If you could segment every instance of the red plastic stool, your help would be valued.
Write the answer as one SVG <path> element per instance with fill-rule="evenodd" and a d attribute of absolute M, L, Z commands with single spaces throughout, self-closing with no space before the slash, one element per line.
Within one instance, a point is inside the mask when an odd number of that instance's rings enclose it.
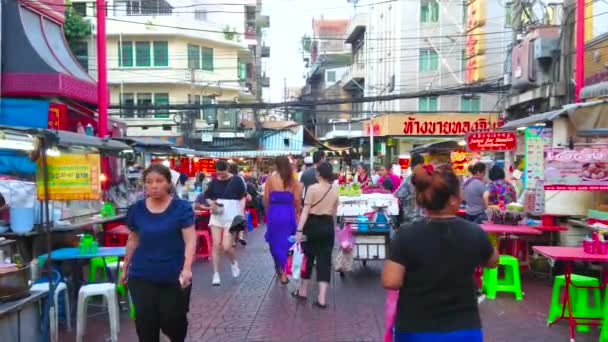
<path fill-rule="evenodd" d="M 529 254 L 529 249 L 528 242 L 525 238 L 511 236 L 508 241 L 504 239 L 500 241 L 499 250 L 500 254 L 510 255 L 515 257 L 519 259 L 519 264 L 521 269 L 530 269 Z"/>
<path fill-rule="evenodd" d="M 255 208 L 248 208 L 247 211 L 251 214 L 252 224 L 253 228 L 258 228 L 259 224 L 259 221 L 257 211 Z"/>
<path fill-rule="evenodd" d="M 211 259 L 212 243 L 211 233 L 207 230 L 196 230 L 197 240 L 197 246 L 195 254 L 195 260 L 201 258 Z M 204 239 L 204 241 L 200 240 Z"/>

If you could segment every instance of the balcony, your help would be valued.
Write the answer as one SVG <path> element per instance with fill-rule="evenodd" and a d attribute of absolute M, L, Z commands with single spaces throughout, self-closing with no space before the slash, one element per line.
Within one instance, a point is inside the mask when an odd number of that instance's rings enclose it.
<path fill-rule="evenodd" d="M 212 85 L 215 87 L 238 90 L 238 86 L 237 82 L 228 83 L 226 80 L 236 80 L 238 76 L 238 67 L 236 64 L 233 71 L 223 70 L 210 71 L 200 70 L 193 70 L 182 68 L 112 68 L 108 70 L 108 79 L 110 84 L 185 84 L 199 86 L 208 86 Z"/>
<path fill-rule="evenodd" d="M 348 90 L 361 90 L 364 86 L 365 77 L 366 71 L 365 63 L 358 62 L 360 63 L 355 63 L 351 65 L 349 69 L 342 78 L 341 82 L 343 85 L 343 89 Z"/>

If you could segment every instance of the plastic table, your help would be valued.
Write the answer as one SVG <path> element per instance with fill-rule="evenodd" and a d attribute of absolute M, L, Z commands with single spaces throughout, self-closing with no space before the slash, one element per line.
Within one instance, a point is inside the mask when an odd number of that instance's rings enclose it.
<path fill-rule="evenodd" d="M 572 284 L 571 280 L 572 270 L 572 263 L 576 261 L 603 262 L 608 262 L 608 255 L 590 254 L 584 252 L 582 247 L 543 246 L 534 246 L 533 249 L 537 252 L 551 259 L 564 261 L 566 265 L 564 274 L 565 278 L 564 305 L 561 316 L 556 319 L 551 325 L 556 323 L 562 319 L 568 319 L 570 331 L 570 341 L 575 341 L 575 326 L 580 325 L 601 326 L 603 319 L 590 317 L 573 317 L 572 310 L 571 294 L 569 290 L 571 285 L 578 288 L 598 288 L 603 289 L 606 285 L 605 268 L 603 271 L 602 282 L 599 287 L 589 286 L 580 286 Z M 577 320 L 586 320 L 578 323 Z M 566 308 L 568 308 L 568 312 L 566 316 Z"/>
<path fill-rule="evenodd" d="M 541 235 L 542 233 L 541 231 L 532 227 L 525 225 L 509 225 L 488 223 L 481 224 L 482 229 L 488 233 L 506 234 L 519 235 Z"/>
<path fill-rule="evenodd" d="M 97 257 L 124 257 L 126 252 L 126 247 L 99 247 L 97 253 L 87 254 L 79 254 L 79 248 L 63 248 L 51 251 L 52 260 L 61 261 L 80 259 L 91 259 Z M 45 262 L 48 257 L 48 254 L 43 254 L 38 257 L 38 262 L 41 266 Z"/>

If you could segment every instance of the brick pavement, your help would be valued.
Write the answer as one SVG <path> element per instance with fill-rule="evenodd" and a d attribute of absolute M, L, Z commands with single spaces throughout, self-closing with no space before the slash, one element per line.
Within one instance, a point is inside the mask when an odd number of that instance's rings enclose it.
<path fill-rule="evenodd" d="M 344 341 L 382 341 L 384 292 L 380 287 L 379 282 L 381 263 L 370 263 L 367 268 L 360 268 L 343 278 L 333 277 L 328 310 L 324 311 L 313 308 L 310 303 L 296 303 L 288 293 L 297 285 L 282 286 L 274 276 L 272 262 L 263 240 L 263 229 L 258 229 L 250 235 L 250 246 L 238 250 L 242 274 L 236 281 L 232 279 L 227 262 L 223 263 L 221 287 L 211 287 L 211 263 L 199 260 L 195 265 L 188 341 Z M 483 301 L 481 309 L 485 338 L 488 342 L 509 342 L 513 341 L 542 342 L 568 341 L 568 327 L 564 322 L 550 328 L 546 326 L 546 314 L 551 293 L 550 283 L 527 276 L 523 283 L 525 294 L 523 302 L 517 302 L 510 296 L 501 294 L 496 301 Z M 89 317 L 86 342 L 105 342 L 110 334 L 106 316 Z M 124 311 L 121 321 L 120 341 L 137 341 L 133 323 Z M 577 342 L 598 341 L 597 329 L 592 328 L 592 332 L 587 334 L 577 333 Z M 63 331 L 60 341 L 74 341 L 74 330 L 70 333 Z"/>

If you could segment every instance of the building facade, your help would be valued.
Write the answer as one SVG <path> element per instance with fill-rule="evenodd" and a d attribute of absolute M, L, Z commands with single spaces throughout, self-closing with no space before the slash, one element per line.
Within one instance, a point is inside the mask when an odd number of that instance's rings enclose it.
<path fill-rule="evenodd" d="M 252 111 L 233 109 L 170 110 L 157 107 L 165 105 L 182 104 L 194 105 L 235 103 L 255 100 L 258 88 L 262 86 L 256 65 L 257 37 L 265 26 L 257 19 L 256 1 L 244 0 L 229 6 L 225 4 L 218 5 L 205 0 L 191 0 L 184 2 L 156 0 L 152 1 L 111 1 L 107 3 L 107 54 L 108 82 L 110 90 L 111 115 L 118 116 L 127 122 L 129 136 L 165 137 L 178 143 L 199 143 L 202 129 L 235 131 L 243 120 L 253 120 Z M 88 44 L 88 70 L 93 77 L 97 77 L 96 46 L 94 36 Z M 94 3 L 75 0 L 73 4 L 74 9 L 79 13 L 94 20 L 95 12 Z M 269 56 L 269 47 L 263 46 L 263 56 Z M 189 126 L 182 126 L 187 121 Z"/>

